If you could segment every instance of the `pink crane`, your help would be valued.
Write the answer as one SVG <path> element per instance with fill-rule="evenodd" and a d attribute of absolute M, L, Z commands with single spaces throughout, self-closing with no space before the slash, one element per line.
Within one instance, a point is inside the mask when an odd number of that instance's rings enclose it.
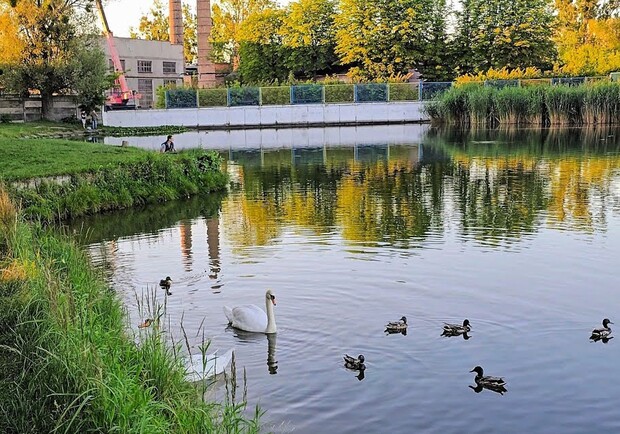
<path fill-rule="evenodd" d="M 106 18 L 101 0 L 96 0 L 95 2 L 103 25 L 108 47 L 112 60 L 115 72 L 118 76 L 116 80 L 117 86 L 108 97 L 106 103 L 106 108 L 113 109 L 137 108 L 140 95 L 130 89 L 127 83 L 122 64 L 114 43 L 113 35 L 110 29 Z"/>

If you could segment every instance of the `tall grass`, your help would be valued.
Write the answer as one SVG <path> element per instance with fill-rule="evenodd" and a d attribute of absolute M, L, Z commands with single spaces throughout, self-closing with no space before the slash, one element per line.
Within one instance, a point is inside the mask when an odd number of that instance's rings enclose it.
<path fill-rule="evenodd" d="M 518 87 L 506 87 L 499 89 L 468 84 L 453 87 L 443 94 L 425 109 L 432 121 L 463 126 L 482 125 L 486 126 L 507 125 L 606 125 L 620 123 L 620 84 L 612 82 L 593 82 L 578 86 L 549 85 Z"/>
<path fill-rule="evenodd" d="M 104 167 L 98 170 L 75 174 L 60 182 L 52 180 L 21 184 L 15 182 L 8 188 L 12 198 L 20 203 L 26 217 L 46 222 L 79 216 L 92 213 L 126 208 L 147 203 L 162 202 L 223 189 L 226 184 L 227 177 L 220 169 L 221 158 L 217 153 L 200 150 L 192 150 L 175 155 L 148 153 L 140 161 Z"/>
<path fill-rule="evenodd" d="M 5 270 L 12 264 L 30 264 L 23 273 L 7 277 L 6 273 L 0 274 L 0 362 L 3 368 L 0 372 L 0 433 L 83 432 L 224 433 L 259 432 L 259 413 L 249 420 L 244 414 L 244 404 L 205 402 L 201 397 L 201 387 L 185 382 L 182 363 L 166 340 L 158 322 L 138 338 L 130 331 L 121 302 L 92 269 L 86 256 L 74 243 L 38 224 L 24 222 L 17 215 L 10 235 L 3 231 L 0 235 L 5 247 L 0 254 L 0 269 Z"/>

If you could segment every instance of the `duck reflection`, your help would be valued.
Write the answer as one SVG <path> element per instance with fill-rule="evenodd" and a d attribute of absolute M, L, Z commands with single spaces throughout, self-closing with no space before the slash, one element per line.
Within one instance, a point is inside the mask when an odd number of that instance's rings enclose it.
<path fill-rule="evenodd" d="M 461 336 L 464 340 L 468 340 L 472 337 L 466 332 L 462 333 L 452 333 L 444 331 L 441 335 L 443 337 L 456 337 Z"/>
<path fill-rule="evenodd" d="M 278 362 L 276 359 L 276 352 L 277 334 L 273 333 L 268 334 L 247 332 L 235 328 L 229 325 L 226 329 L 227 332 L 232 332 L 236 338 L 243 342 L 249 343 L 254 342 L 262 342 L 266 337 L 268 346 L 267 361 L 268 371 L 271 376 L 277 374 Z"/>
<path fill-rule="evenodd" d="M 591 338 L 589 339 L 593 342 L 602 342 L 603 344 L 607 344 L 612 338 L 613 340 L 613 336 L 609 336 L 607 337 L 599 337 Z"/>
<path fill-rule="evenodd" d="M 476 393 L 480 393 L 483 389 L 489 390 L 498 394 L 503 395 L 508 390 L 503 386 L 496 386 L 477 384 L 475 387 L 471 385 L 467 386 L 470 388 Z"/>

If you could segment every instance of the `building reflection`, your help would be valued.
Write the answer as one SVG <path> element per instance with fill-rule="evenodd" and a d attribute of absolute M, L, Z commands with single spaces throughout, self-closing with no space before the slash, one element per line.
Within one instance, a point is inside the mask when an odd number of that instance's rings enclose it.
<path fill-rule="evenodd" d="M 185 272 L 191 272 L 193 263 L 192 252 L 192 224 L 190 220 L 184 220 L 180 222 L 179 230 L 180 234 L 180 241 L 182 260 L 184 266 Z"/>

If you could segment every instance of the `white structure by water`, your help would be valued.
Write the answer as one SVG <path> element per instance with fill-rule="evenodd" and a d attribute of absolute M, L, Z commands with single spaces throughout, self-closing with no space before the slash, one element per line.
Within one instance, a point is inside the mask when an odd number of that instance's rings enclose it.
<path fill-rule="evenodd" d="M 429 121 L 428 117 L 423 111 L 424 102 L 406 102 L 357 103 L 335 104 L 282 105 L 278 106 L 252 106 L 174 109 L 110 111 L 104 113 L 103 120 L 105 125 L 119 127 L 154 127 L 169 125 L 208 129 L 276 128 L 293 127 L 318 127 L 340 125 L 356 125 L 402 123 L 420 123 Z"/>

